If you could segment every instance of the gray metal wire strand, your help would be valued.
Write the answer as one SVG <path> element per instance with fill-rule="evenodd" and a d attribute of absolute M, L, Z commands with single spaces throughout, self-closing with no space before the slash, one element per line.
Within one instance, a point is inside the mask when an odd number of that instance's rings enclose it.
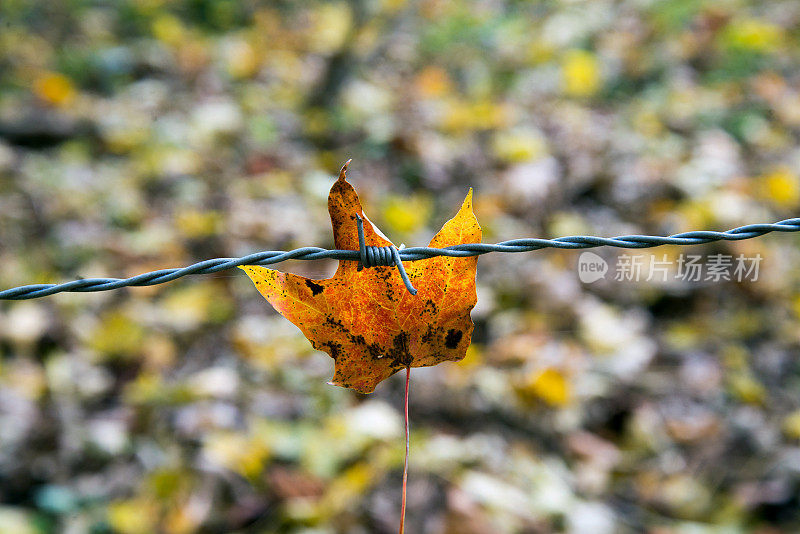
<path fill-rule="evenodd" d="M 509 240 L 495 244 L 462 244 L 439 249 L 424 247 L 406 248 L 398 251 L 401 261 L 416 261 L 438 256 L 461 257 L 476 256 L 492 252 L 518 253 L 548 248 L 571 249 L 583 249 L 604 246 L 635 249 L 656 247 L 662 245 L 695 245 L 725 240 L 734 241 L 754 238 L 773 232 L 800 232 L 800 218 L 792 218 L 769 224 L 752 224 L 722 232 L 712 231 L 692 231 L 664 237 L 659 236 L 629 235 L 608 238 L 578 235 L 547 239 L 530 238 Z M 270 265 L 291 259 L 302 260 L 329 259 L 360 261 L 361 253 L 357 250 L 332 250 L 315 247 L 305 247 L 289 251 L 263 251 L 239 258 L 220 258 L 206 260 L 183 268 L 165 269 L 142 274 L 127 279 L 111 278 L 82 279 L 60 284 L 41 284 L 27 285 L 0 291 L 0 300 L 24 300 L 42 297 L 62 292 L 90 292 L 111 290 L 125 287 L 148 286 L 166 283 L 191 274 L 211 274 L 244 265 Z"/>

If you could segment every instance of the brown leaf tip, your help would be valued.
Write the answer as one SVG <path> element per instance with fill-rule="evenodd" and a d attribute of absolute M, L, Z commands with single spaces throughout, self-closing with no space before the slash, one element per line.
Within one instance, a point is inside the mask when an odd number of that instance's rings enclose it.
<path fill-rule="evenodd" d="M 348 165 L 352 162 L 352 158 L 346 161 L 342 167 L 339 174 L 338 180 L 342 181 L 346 181 L 346 172 Z"/>

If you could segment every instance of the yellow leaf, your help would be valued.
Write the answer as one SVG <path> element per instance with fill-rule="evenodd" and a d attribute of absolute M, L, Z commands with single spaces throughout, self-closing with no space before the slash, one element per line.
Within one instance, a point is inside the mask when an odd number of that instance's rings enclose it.
<path fill-rule="evenodd" d="M 168 323 L 179 329 L 186 330 L 197 327 L 203 323 L 224 320 L 229 314 L 231 310 L 231 303 L 224 291 L 219 286 L 212 284 L 197 284 L 178 288 L 171 291 L 165 298 L 163 302 L 163 309 L 169 314 Z"/>
<path fill-rule="evenodd" d="M 215 234 L 218 230 L 222 222 L 222 217 L 217 211 L 201 211 L 192 209 L 178 213 L 176 220 L 176 226 L 187 238 L 200 238 Z"/>
<path fill-rule="evenodd" d="M 178 45 L 186 38 L 186 31 L 180 19 L 170 14 L 162 14 L 153 21 L 151 28 L 155 38 L 169 45 Z"/>
<path fill-rule="evenodd" d="M 393 196 L 388 198 L 385 203 L 383 209 L 384 219 L 390 227 L 392 231 L 402 234 L 407 234 L 412 233 L 418 230 L 426 224 L 430 216 L 432 209 L 432 203 L 430 197 L 419 195 L 415 195 L 410 197 L 403 197 Z"/>
<path fill-rule="evenodd" d="M 571 397 L 570 386 L 565 376 L 560 370 L 553 368 L 548 368 L 543 371 L 533 375 L 528 384 L 528 390 L 543 401 L 552 406 L 562 406 L 568 403 Z"/>
<path fill-rule="evenodd" d="M 632 118 L 633 126 L 637 131 L 648 137 L 656 137 L 664 131 L 664 127 L 658 114 L 652 110 L 641 110 L 634 114 Z"/>
<path fill-rule="evenodd" d="M 555 50 L 555 48 L 549 43 L 540 39 L 535 39 L 530 45 L 527 52 L 529 62 L 534 65 L 543 63 L 552 60 Z"/>
<path fill-rule="evenodd" d="M 792 439 L 800 439 L 800 410 L 796 410 L 785 417 L 782 425 L 784 434 L 788 437 Z"/>
<path fill-rule="evenodd" d="M 150 131 L 142 125 L 137 124 L 129 127 L 111 127 L 104 130 L 103 137 L 109 150 L 117 154 L 123 154 L 131 151 L 145 144 L 149 139 Z"/>
<path fill-rule="evenodd" d="M 157 521 L 156 509 L 152 502 L 142 499 L 132 499 L 128 500 L 115 502 L 109 505 L 107 512 L 108 516 L 108 522 L 114 531 L 120 534 L 149 534 L 154 533 Z"/>
<path fill-rule="evenodd" d="M 509 117 L 508 109 L 502 105 L 489 101 L 481 101 L 473 103 L 469 103 L 458 100 L 451 100 L 447 105 L 445 112 L 442 117 L 442 128 L 450 132 L 459 133 L 477 130 L 489 130 L 502 127 L 507 125 Z"/>
<path fill-rule="evenodd" d="M 204 446 L 204 455 L 212 462 L 238 473 L 247 478 L 253 479 L 261 473 L 265 462 L 270 454 L 270 450 L 265 440 L 244 436 L 232 432 L 214 434 L 208 437 Z"/>
<path fill-rule="evenodd" d="M 170 500 L 179 495 L 187 489 L 190 479 L 184 472 L 178 469 L 160 468 L 150 473 L 147 479 L 146 490 L 148 495 L 151 495 L 159 500 Z"/>
<path fill-rule="evenodd" d="M 600 67 L 595 55 L 590 52 L 582 50 L 573 50 L 566 53 L 562 63 L 562 86 L 565 93 L 570 96 L 581 97 L 591 96 L 597 92 L 601 86 L 601 80 Z"/>
<path fill-rule="evenodd" d="M 446 71 L 440 67 L 430 66 L 424 69 L 417 77 L 416 82 L 416 87 L 423 97 L 432 98 L 446 95 L 453 88 L 449 77 Z"/>
<path fill-rule="evenodd" d="M 48 72 L 36 79 L 34 83 L 34 92 L 43 101 L 54 106 L 63 107 L 71 103 L 74 99 L 76 92 L 70 79 L 60 73 Z"/>
<path fill-rule="evenodd" d="M 129 317 L 119 311 L 115 311 L 105 316 L 90 336 L 89 345 L 102 355 L 121 356 L 129 356 L 139 351 L 144 335 L 143 328 Z"/>
<path fill-rule="evenodd" d="M 500 132 L 496 134 L 493 140 L 492 148 L 495 155 L 499 160 L 510 163 L 519 163 L 537 159 L 546 153 L 546 145 L 542 136 L 534 130 L 519 129 L 506 132 Z"/>
<path fill-rule="evenodd" d="M 761 176 L 758 180 L 761 186 L 761 196 L 768 200 L 778 207 L 783 208 L 789 208 L 797 206 L 800 201 L 800 181 L 797 175 L 791 171 L 788 167 L 781 167 Z"/>
<path fill-rule="evenodd" d="M 354 465 L 332 481 L 327 490 L 320 504 L 321 511 L 326 515 L 331 515 L 345 509 L 360 498 L 368 488 L 378 480 L 375 468 L 367 463 L 362 462 Z"/>
<path fill-rule="evenodd" d="M 314 52 L 323 53 L 330 53 L 340 48 L 344 43 L 352 25 L 352 16 L 350 8 L 346 2 L 324 3 L 311 15 L 314 27 L 309 36 L 309 45 Z"/>
<path fill-rule="evenodd" d="M 136 405 L 141 404 L 146 404 L 155 401 L 161 401 L 168 393 L 160 374 L 140 374 L 136 379 L 130 382 L 125 386 L 124 395 L 125 402 Z"/>
<path fill-rule="evenodd" d="M 784 30 L 780 26 L 761 20 L 753 18 L 748 18 L 731 23 L 728 27 L 725 36 L 729 45 L 735 48 L 743 49 L 758 52 L 772 52 L 779 48 L 782 44 L 784 40 Z"/>
<path fill-rule="evenodd" d="M 763 404 L 766 398 L 766 391 L 763 385 L 759 382 L 747 372 L 735 373 L 730 379 L 729 384 L 732 393 L 741 401 L 751 404 Z"/>
<path fill-rule="evenodd" d="M 254 48 L 247 41 L 237 41 L 233 43 L 228 51 L 227 66 L 228 71 L 231 76 L 237 78 L 245 78 L 253 76 L 259 68 L 259 59 Z"/>

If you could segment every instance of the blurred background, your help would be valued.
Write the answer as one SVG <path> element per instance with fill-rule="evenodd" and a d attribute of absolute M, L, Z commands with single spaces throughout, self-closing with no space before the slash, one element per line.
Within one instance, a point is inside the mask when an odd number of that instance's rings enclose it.
<path fill-rule="evenodd" d="M 795 1 L 607 0 L 518 1 L 370 0 L 340 2 L 4 0 L 0 8 L 0 288 L 89 277 L 122 276 L 263 250 L 333 245 L 325 199 L 340 165 L 353 157 L 350 175 L 368 214 L 396 244 L 423 245 L 456 210 L 470 185 L 486 243 L 514 238 L 717 230 L 796 216 L 800 205 L 800 3 Z M 408 531 L 431 533 L 775 533 L 800 532 L 800 238 L 792 233 L 741 242 L 634 252 L 646 262 L 668 256 L 670 280 L 579 282 L 576 250 L 481 256 L 474 340 L 465 361 L 413 372 Z M 232 271 L 155 286 L 89 294 L 65 294 L 24 302 L 0 302 L 0 533 L 393 533 L 398 525 L 402 462 L 402 374 L 391 378 L 368 397 L 326 384 L 334 366 L 266 303 L 242 272 Z M 680 281 L 675 258 L 686 254 L 762 255 L 758 280 Z M 278 267 L 320 279 L 332 275 L 336 262 L 293 262 Z M 595 249 L 613 270 L 624 250 Z"/>

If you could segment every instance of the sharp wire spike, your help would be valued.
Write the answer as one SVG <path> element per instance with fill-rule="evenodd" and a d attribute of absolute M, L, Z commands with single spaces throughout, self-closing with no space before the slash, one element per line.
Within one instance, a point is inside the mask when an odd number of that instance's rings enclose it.
<path fill-rule="evenodd" d="M 363 221 L 360 215 L 356 214 L 357 222 L 357 228 L 359 244 L 359 252 L 360 256 L 358 268 L 359 272 L 366 264 L 366 249 L 364 231 L 363 225 Z"/>
<path fill-rule="evenodd" d="M 401 260 L 398 249 L 395 247 L 391 247 L 392 252 L 393 254 L 394 262 L 407 289 L 412 295 L 416 295 L 417 291 L 412 285 L 404 267 Z"/>

